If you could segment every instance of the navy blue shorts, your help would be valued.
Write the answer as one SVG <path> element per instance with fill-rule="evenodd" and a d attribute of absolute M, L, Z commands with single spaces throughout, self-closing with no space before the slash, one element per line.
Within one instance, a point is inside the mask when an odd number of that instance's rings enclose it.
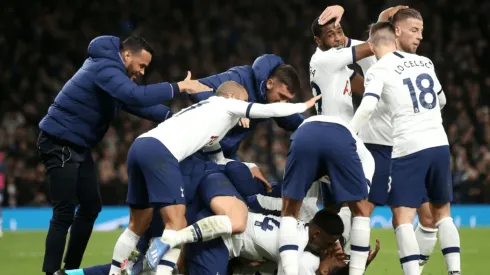
<path fill-rule="evenodd" d="M 156 206 L 166 205 L 185 204 L 184 187 L 183 179 L 180 170 L 178 161 L 162 143 L 156 139 L 148 137 L 149 138 L 139 138 L 134 141 L 129 150 L 127 159 L 128 181 L 129 181 L 128 188 L 127 202 L 133 208 L 137 208 L 141 209 Z"/>
<path fill-rule="evenodd" d="M 379 145 L 375 144 L 365 144 L 366 148 L 369 150 L 373 157 L 375 162 L 375 169 L 368 199 L 373 203 L 380 206 L 386 205 L 388 198 L 389 191 L 390 187 L 389 186 L 391 179 L 391 162 L 392 146 Z"/>
<path fill-rule="evenodd" d="M 233 161 L 226 164 L 224 171 L 236 189 L 243 198 L 258 194 L 265 194 L 266 190 L 264 185 L 259 179 L 253 178 L 252 174 L 250 170 L 246 165 L 241 162 L 237 161 Z"/>
<path fill-rule="evenodd" d="M 201 207 L 209 207 L 212 199 L 217 196 L 232 196 L 244 201 L 240 194 L 232 183 L 230 179 L 222 172 L 214 172 L 205 176 L 202 180 L 199 186 L 199 193 L 201 201 L 204 205 Z"/>
<path fill-rule="evenodd" d="M 391 178 L 392 176 L 391 189 L 389 196 L 389 205 L 395 207 L 402 207 L 419 208 L 427 197 L 431 203 L 448 203 L 452 201 L 453 196 L 452 181 L 450 171 L 450 155 L 449 146 L 440 146 L 426 149 L 403 157 L 392 159 Z"/>
<path fill-rule="evenodd" d="M 188 275 L 204 275 L 215 274 L 226 275 L 228 271 L 228 267 L 229 251 L 221 237 L 205 242 L 198 242 L 186 244 L 185 249 L 185 258 L 187 262 Z M 209 209 L 204 209 L 198 213 L 198 220 L 214 215 Z"/>
<path fill-rule="evenodd" d="M 283 195 L 296 200 L 303 200 L 314 181 L 325 175 L 329 175 L 331 182 L 330 187 L 335 203 L 339 203 L 362 200 L 368 196 L 367 181 L 365 177 L 361 162 L 357 152 L 356 141 L 348 129 L 341 125 L 333 123 L 321 122 L 309 122 L 298 128 L 291 138 L 291 143 L 287 158 L 283 187 Z"/>

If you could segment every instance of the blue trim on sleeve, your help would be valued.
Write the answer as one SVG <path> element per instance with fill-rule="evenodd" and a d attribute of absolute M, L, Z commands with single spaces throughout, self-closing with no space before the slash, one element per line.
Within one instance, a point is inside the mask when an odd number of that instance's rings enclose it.
<path fill-rule="evenodd" d="M 352 60 L 353 60 L 352 64 L 355 64 L 356 62 L 356 47 L 351 47 L 352 51 Z"/>
<path fill-rule="evenodd" d="M 374 93 L 364 93 L 364 96 L 362 97 L 368 96 L 372 96 L 376 98 L 378 101 L 380 98 L 380 96 Z"/>
<path fill-rule="evenodd" d="M 246 114 L 245 114 L 248 119 L 249 117 L 250 112 L 252 105 L 255 103 L 250 103 L 247 108 L 246 110 Z"/>
<path fill-rule="evenodd" d="M 296 250 L 297 252 L 298 248 L 298 245 L 285 245 L 279 248 L 279 252 L 282 252 L 288 250 Z"/>

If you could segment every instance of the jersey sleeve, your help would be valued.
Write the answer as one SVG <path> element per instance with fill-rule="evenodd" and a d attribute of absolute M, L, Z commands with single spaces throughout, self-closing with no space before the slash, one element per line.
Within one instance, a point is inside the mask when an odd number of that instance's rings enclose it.
<path fill-rule="evenodd" d="M 316 271 L 317 271 L 319 267 L 320 261 L 319 257 L 316 256 L 309 252 L 304 252 L 301 256 L 300 260 L 299 273 L 299 274 L 310 275 L 316 275 Z"/>
<path fill-rule="evenodd" d="M 361 68 L 363 72 L 363 73 L 365 76 L 367 72 L 370 68 L 370 67 L 376 63 L 376 59 L 374 55 L 362 59 L 358 61 L 357 62 L 357 63 Z M 356 39 L 351 39 L 351 47 L 365 43 L 365 41 L 355 40 Z"/>
<path fill-rule="evenodd" d="M 349 48 L 331 48 L 330 50 L 318 53 L 318 58 L 314 58 L 316 59 L 311 62 L 320 67 L 324 70 L 328 72 L 335 72 L 343 68 L 348 65 L 355 63 L 356 57 L 355 47 L 351 47 Z"/>
<path fill-rule="evenodd" d="M 261 118 L 282 117 L 289 116 L 296 113 L 301 113 L 305 111 L 307 107 L 305 103 L 273 103 L 267 104 L 251 103 L 243 101 L 232 99 L 228 99 L 225 103 L 227 109 L 229 113 L 235 116 L 241 117 L 254 118 Z"/>
<path fill-rule="evenodd" d="M 355 135 L 354 134 L 355 141 L 356 139 L 357 152 L 361 161 L 365 177 L 371 184 L 375 169 L 375 162 L 373 156 L 365 146 L 361 139 Z"/>
<path fill-rule="evenodd" d="M 225 165 L 229 162 L 234 161 L 234 160 L 226 158 L 224 156 L 221 146 L 218 141 L 218 143 L 217 143 L 213 145 L 204 147 L 202 150 L 205 155 L 206 155 L 213 161 L 217 164 L 221 165 Z"/>
<path fill-rule="evenodd" d="M 434 66 L 432 61 L 428 58 L 426 58 L 428 63 L 432 64 L 434 72 L 433 71 L 433 76 L 432 76 L 434 84 L 433 89 L 435 93 L 436 93 L 439 100 L 440 109 L 441 109 L 445 106 L 446 102 L 446 97 L 443 90 L 442 86 L 436 74 Z"/>
<path fill-rule="evenodd" d="M 371 117 L 376 107 L 382 93 L 384 85 L 382 74 L 385 70 L 372 70 L 370 69 L 367 74 L 365 78 L 365 90 L 362 101 L 353 118 L 350 123 L 351 127 L 356 134 L 360 131 L 365 124 Z"/>

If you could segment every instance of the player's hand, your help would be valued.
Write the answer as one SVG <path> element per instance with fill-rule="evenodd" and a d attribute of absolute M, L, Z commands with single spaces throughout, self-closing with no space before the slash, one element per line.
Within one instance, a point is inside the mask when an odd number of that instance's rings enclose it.
<path fill-rule="evenodd" d="M 380 249 L 380 243 L 379 239 L 376 239 L 376 246 L 374 251 L 370 250 L 369 253 L 366 265 L 367 266 L 372 262 L 377 255 L 377 254 Z"/>
<path fill-rule="evenodd" d="M 335 25 L 335 26 L 339 26 L 340 24 L 341 19 L 344 12 L 344 8 L 342 6 L 338 5 L 333 5 L 335 6 L 328 6 L 322 13 L 319 18 L 318 22 L 321 26 L 325 24 L 329 21 L 334 18 L 336 18 Z"/>
<path fill-rule="evenodd" d="M 191 72 L 189 71 L 188 70 L 186 78 L 184 80 L 177 83 L 181 92 L 185 92 L 190 94 L 202 92 L 207 91 L 212 91 L 213 89 L 203 84 L 196 80 L 191 80 Z"/>
<path fill-rule="evenodd" d="M 263 182 L 263 183 L 265 187 L 267 192 L 271 192 L 272 190 L 272 188 L 269 182 L 265 178 L 258 167 L 254 167 L 250 169 L 252 170 L 251 171 L 253 178 L 256 178 Z"/>
<path fill-rule="evenodd" d="M 244 128 L 249 128 L 250 126 L 250 119 L 246 118 L 240 118 L 239 123 L 239 125 L 243 127 Z"/>
<path fill-rule="evenodd" d="M 378 18 L 378 22 L 388 21 L 395 13 L 402 9 L 410 8 L 408 6 L 398 5 L 399 6 L 391 7 L 381 12 Z"/>
<path fill-rule="evenodd" d="M 314 106 L 315 106 L 315 103 L 319 100 L 320 100 L 322 96 L 321 95 L 317 95 L 319 96 L 316 96 L 305 102 L 303 102 L 307 105 L 307 109 L 309 109 Z"/>

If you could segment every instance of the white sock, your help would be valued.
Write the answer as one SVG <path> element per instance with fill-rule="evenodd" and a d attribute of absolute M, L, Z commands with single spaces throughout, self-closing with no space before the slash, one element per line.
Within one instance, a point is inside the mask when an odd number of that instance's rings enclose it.
<path fill-rule="evenodd" d="M 279 231 L 279 248 L 281 263 L 283 270 L 285 275 L 297 275 L 299 271 L 299 263 L 298 252 L 299 242 L 298 221 L 294 217 L 288 216 L 283 216 L 281 219 Z"/>
<path fill-rule="evenodd" d="M 354 217 L 352 220 L 352 227 L 350 236 L 351 250 L 351 254 L 349 268 L 349 275 L 363 275 L 365 271 L 366 265 L 367 260 L 369 252 L 370 232 L 370 217 Z"/>
<path fill-rule="evenodd" d="M 162 236 L 162 242 L 169 244 L 171 248 L 186 243 L 211 240 L 223 236 L 230 236 L 232 233 L 232 225 L 230 220 L 228 216 L 224 215 L 216 215 L 202 219 L 195 223 L 179 231 L 169 230 L 165 230 Z M 172 232 L 166 232 L 168 231 L 174 231 Z"/>
<path fill-rule="evenodd" d="M 180 248 L 172 248 L 163 256 L 158 265 L 156 271 L 156 275 L 171 275 L 175 267 L 180 254 Z"/>
<path fill-rule="evenodd" d="M 399 253 L 400 261 L 403 271 L 405 275 L 420 275 L 419 266 L 418 262 L 420 257 L 420 251 L 416 239 L 412 224 L 400 224 L 395 230 L 395 231 Z"/>
<path fill-rule="evenodd" d="M 350 245 L 348 245 L 350 241 L 351 226 L 352 220 L 352 216 L 349 207 L 342 207 L 339 212 L 338 214 L 342 220 L 342 221 L 344 225 L 344 231 L 342 234 L 346 242 L 346 244 L 344 248 L 343 246 L 344 252 L 345 253 L 343 254 L 350 255 Z"/>
<path fill-rule="evenodd" d="M 436 225 L 439 231 L 440 246 L 443 254 L 445 258 L 448 271 L 449 274 L 459 275 L 461 271 L 460 258 L 460 242 L 459 233 L 451 217 L 446 217 L 437 222 Z"/>
<path fill-rule="evenodd" d="M 137 235 L 128 228 L 120 235 L 117 241 L 114 249 L 111 266 L 110 270 L 109 275 L 115 275 L 119 274 L 121 268 L 121 264 L 128 258 L 131 253 L 135 248 L 140 238 L 141 237 Z"/>
<path fill-rule="evenodd" d="M 434 228 L 428 228 L 423 226 L 419 223 L 415 231 L 415 234 L 420 251 L 419 268 L 420 273 L 422 273 L 423 269 L 431 254 L 436 244 L 437 240 L 437 234 L 438 230 Z"/>

